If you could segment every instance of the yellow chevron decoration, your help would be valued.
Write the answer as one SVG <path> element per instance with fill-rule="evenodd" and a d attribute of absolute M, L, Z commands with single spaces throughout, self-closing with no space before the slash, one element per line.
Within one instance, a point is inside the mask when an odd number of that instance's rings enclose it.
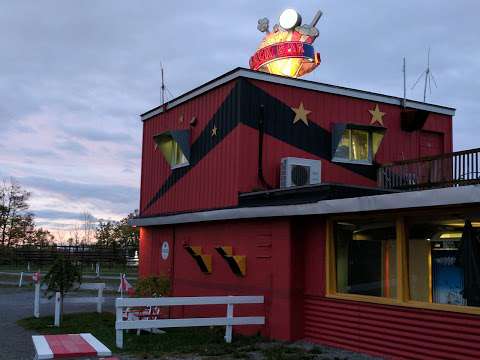
<path fill-rule="evenodd" d="M 231 246 L 222 246 L 214 248 L 222 257 L 227 263 L 234 274 L 238 276 L 245 276 L 246 272 L 246 256 L 237 255 L 233 255 L 233 250 Z"/>
<path fill-rule="evenodd" d="M 193 258 L 196 262 L 202 272 L 206 274 L 211 274 L 212 270 L 212 255 L 202 254 L 202 247 L 200 246 L 193 246 L 185 245 L 184 247 L 187 251 Z"/>

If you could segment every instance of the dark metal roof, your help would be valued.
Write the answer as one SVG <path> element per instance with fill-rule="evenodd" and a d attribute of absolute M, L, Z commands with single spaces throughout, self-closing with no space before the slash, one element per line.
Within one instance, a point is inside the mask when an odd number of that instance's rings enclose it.
<path fill-rule="evenodd" d="M 452 206 L 480 204 L 480 185 L 475 185 L 468 186 L 395 193 L 329 200 L 325 200 L 304 204 L 273 206 L 251 206 L 212 210 L 160 216 L 140 217 L 129 220 L 129 224 L 136 226 L 153 226 L 173 224 L 195 223 L 209 221 L 217 221 L 237 219 L 251 219 L 294 216 L 343 214 L 363 212 L 396 210 L 445 206 Z"/>
<path fill-rule="evenodd" d="M 284 205 L 288 205 L 312 203 L 324 200 L 340 199 L 367 196 L 398 192 L 398 191 L 385 190 L 378 188 L 329 183 L 321 183 L 323 184 L 300 186 L 262 191 L 243 193 L 239 195 L 239 206 L 261 206 Z"/>
<path fill-rule="evenodd" d="M 263 81 L 300 88 L 355 98 L 401 106 L 403 101 L 403 98 L 388 95 L 322 83 L 301 79 L 297 79 L 255 71 L 239 67 L 185 93 L 163 105 L 154 108 L 140 115 L 142 121 L 148 120 L 152 117 L 192 99 L 215 88 L 238 78 L 244 78 Z M 406 99 L 406 107 L 409 108 L 421 110 L 453 116 L 456 113 L 454 108 L 420 102 Z"/>

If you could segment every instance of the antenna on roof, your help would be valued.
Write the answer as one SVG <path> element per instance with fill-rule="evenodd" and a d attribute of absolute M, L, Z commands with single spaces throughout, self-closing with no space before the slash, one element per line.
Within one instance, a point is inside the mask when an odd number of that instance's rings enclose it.
<path fill-rule="evenodd" d="M 427 62 L 427 66 L 426 70 L 421 73 L 417 80 L 412 87 L 412 90 L 416 86 L 422 77 L 423 75 L 424 77 L 424 95 L 423 100 L 425 103 L 426 99 L 426 95 L 427 87 L 428 86 L 430 94 L 431 94 L 431 85 L 432 79 L 435 86 L 437 88 L 437 84 L 435 78 L 432 73 L 430 67 L 430 46 L 428 49 Z"/>
<path fill-rule="evenodd" d="M 406 105 L 406 60 L 404 56 L 403 58 L 403 70 L 402 68 L 403 76 L 403 98 L 402 105 L 405 109 Z"/>
<path fill-rule="evenodd" d="M 164 71 L 162 63 L 160 64 L 161 66 L 161 104 L 164 105 L 165 101 L 165 92 L 164 75 Z"/>

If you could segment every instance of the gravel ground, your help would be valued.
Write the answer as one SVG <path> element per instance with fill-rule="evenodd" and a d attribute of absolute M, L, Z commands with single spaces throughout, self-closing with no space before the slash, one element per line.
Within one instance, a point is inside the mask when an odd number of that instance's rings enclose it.
<path fill-rule="evenodd" d="M 33 315 L 33 290 L 28 288 L 0 287 L 0 325 L 0 360 L 32 360 L 34 356 L 34 351 L 31 337 L 34 333 L 24 329 L 17 325 L 16 321 L 22 318 L 28 317 Z M 317 359 L 346 360 L 369 360 L 380 359 L 364 355 L 327 347 L 321 347 L 322 353 Z M 89 304 L 85 305 L 79 304 L 68 304 L 65 308 L 65 313 L 76 312 L 90 312 L 95 310 L 95 304 Z M 201 360 L 201 357 L 189 355 L 183 355 L 181 356 L 166 356 L 161 359 L 177 360 L 182 359 L 187 360 Z M 54 310 L 53 304 L 45 304 L 40 307 L 40 315 L 53 314 Z M 104 306 L 105 311 L 109 311 L 114 312 L 114 297 L 107 297 Z M 314 345 L 304 342 L 298 342 L 288 346 L 303 347 L 310 350 Z M 261 359 L 260 353 L 253 353 L 249 355 L 251 359 Z M 132 356 L 122 356 L 121 360 L 133 360 L 138 358 Z M 259 347 L 270 347 L 275 346 L 275 343 L 268 343 L 264 344 L 259 344 Z M 222 359 L 219 357 L 209 357 L 209 359 Z"/>

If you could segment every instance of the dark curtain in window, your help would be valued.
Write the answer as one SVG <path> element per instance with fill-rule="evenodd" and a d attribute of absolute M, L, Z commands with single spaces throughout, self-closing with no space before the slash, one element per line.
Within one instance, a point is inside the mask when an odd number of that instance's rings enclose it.
<path fill-rule="evenodd" d="M 462 235 L 461 242 L 458 250 L 457 261 L 459 266 L 463 267 L 464 271 L 464 286 L 463 297 L 466 299 L 469 306 L 480 306 L 480 232 L 472 227 L 470 220 L 466 220 Z"/>

